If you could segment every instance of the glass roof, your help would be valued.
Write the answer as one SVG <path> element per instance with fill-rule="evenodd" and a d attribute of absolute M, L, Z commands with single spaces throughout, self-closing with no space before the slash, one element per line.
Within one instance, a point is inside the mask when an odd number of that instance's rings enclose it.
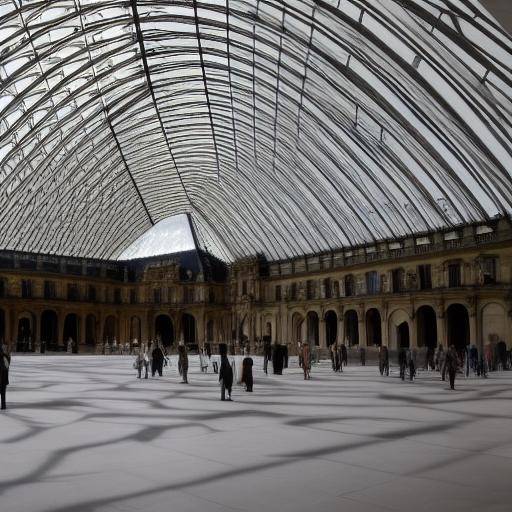
<path fill-rule="evenodd" d="M 190 213 L 199 243 L 226 260 L 260 252 L 273 259 L 327 250 L 480 220 L 512 211 L 512 40 L 477 0 L 229 0 L 121 1 L 111 0 L 0 1 L 0 248 L 95 257 L 117 257 L 136 239 L 164 217 Z"/>

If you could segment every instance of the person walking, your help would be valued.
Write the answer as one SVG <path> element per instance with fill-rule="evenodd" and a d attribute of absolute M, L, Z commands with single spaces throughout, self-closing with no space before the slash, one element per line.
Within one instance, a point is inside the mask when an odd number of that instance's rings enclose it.
<path fill-rule="evenodd" d="M 154 377 L 157 372 L 160 378 L 163 374 L 164 354 L 160 346 L 160 342 L 157 342 L 152 352 L 152 362 L 151 366 L 152 372 L 152 377 Z"/>
<path fill-rule="evenodd" d="M 178 346 L 178 364 L 182 378 L 181 383 L 188 383 L 188 356 L 186 347 L 183 341 L 181 341 Z"/>
<path fill-rule="evenodd" d="M 302 345 L 300 341 L 297 344 L 298 362 L 299 367 L 301 368 L 303 367 L 302 350 Z"/>
<path fill-rule="evenodd" d="M 231 395 L 233 380 L 233 370 L 227 356 L 227 344 L 220 344 L 219 349 L 221 361 L 219 372 L 219 381 L 221 385 L 221 400 L 223 401 L 227 400 L 232 401 Z M 228 397 L 226 400 L 226 390 L 228 393 Z"/>
<path fill-rule="evenodd" d="M 360 362 L 361 366 L 365 366 L 366 360 L 366 352 L 364 347 L 360 347 Z"/>
<path fill-rule="evenodd" d="M 136 358 L 134 365 L 138 372 L 137 378 L 141 378 L 142 373 L 142 369 L 145 368 L 145 379 L 149 378 L 148 377 L 148 372 L 149 360 L 145 348 L 144 344 L 142 344 Z"/>
<path fill-rule="evenodd" d="M 10 355 L 5 351 L 4 347 L 0 342 L 0 396 L 1 410 L 6 410 L 6 389 L 9 384 L 9 371 L 11 359 Z"/>
<path fill-rule="evenodd" d="M 381 376 L 385 374 L 387 376 L 389 376 L 389 355 L 388 348 L 385 346 L 381 346 L 379 350 L 379 368 Z"/>
<path fill-rule="evenodd" d="M 458 366 L 458 357 L 454 345 L 451 345 L 446 355 L 445 362 L 446 369 L 448 373 L 449 377 L 450 385 L 450 389 L 454 390 L 455 379 Z"/>
<path fill-rule="evenodd" d="M 265 340 L 264 343 L 263 351 L 264 365 L 264 370 L 265 374 L 268 374 L 268 362 L 272 360 L 272 348 L 271 343 L 269 340 Z"/>
<path fill-rule="evenodd" d="M 312 377 L 310 377 L 311 361 L 311 354 L 310 347 L 308 342 L 304 342 L 303 344 L 302 342 L 302 356 L 303 364 L 304 380 L 308 380 Z"/>
<path fill-rule="evenodd" d="M 241 382 L 246 385 L 246 392 L 253 392 L 253 359 L 249 355 L 247 351 L 242 363 L 242 375 Z"/>
<path fill-rule="evenodd" d="M 416 373 L 416 369 L 417 353 L 415 348 L 412 348 L 407 350 L 407 365 L 409 369 L 409 373 L 410 381 L 413 381 L 415 377 Z"/>
<path fill-rule="evenodd" d="M 347 366 L 348 362 L 348 353 L 347 349 L 346 344 L 343 343 L 341 346 L 341 362 L 342 366 Z"/>
<path fill-rule="evenodd" d="M 400 378 L 405 381 L 405 373 L 407 362 L 407 356 L 405 348 L 400 348 L 398 354 L 398 361 L 400 372 Z"/>

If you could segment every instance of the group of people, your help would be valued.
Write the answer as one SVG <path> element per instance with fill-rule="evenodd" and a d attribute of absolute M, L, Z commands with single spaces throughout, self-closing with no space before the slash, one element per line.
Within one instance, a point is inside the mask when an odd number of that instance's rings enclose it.
<path fill-rule="evenodd" d="M 330 348 L 330 354 L 331 358 L 332 368 L 334 372 L 343 372 L 343 366 L 347 366 L 348 362 L 348 353 L 345 343 L 338 345 L 338 343 L 333 343 Z"/>
<path fill-rule="evenodd" d="M 149 367 L 151 367 L 151 372 L 153 377 L 157 374 L 162 377 L 164 365 L 168 365 L 169 361 L 164 347 L 158 342 L 155 343 L 150 358 L 148 347 L 144 344 L 142 344 L 134 362 L 134 368 L 137 369 L 137 378 L 141 379 L 143 370 L 145 373 L 144 378 L 147 379 Z M 219 380 L 221 388 L 221 400 L 225 400 L 232 401 L 231 395 L 234 376 L 233 368 L 229 360 L 227 346 L 226 344 L 219 344 L 220 362 L 220 368 L 218 368 Z M 188 375 L 189 363 L 187 347 L 182 340 L 178 345 L 178 371 L 182 378 L 181 383 L 188 384 Z M 242 372 L 241 381 L 245 386 L 247 392 L 252 392 L 254 382 L 252 370 L 253 364 L 253 359 L 247 355 L 242 362 Z M 208 365 L 205 366 L 205 358 L 211 359 L 211 351 L 209 354 L 205 348 L 200 354 L 200 363 L 201 371 L 204 372 Z"/>

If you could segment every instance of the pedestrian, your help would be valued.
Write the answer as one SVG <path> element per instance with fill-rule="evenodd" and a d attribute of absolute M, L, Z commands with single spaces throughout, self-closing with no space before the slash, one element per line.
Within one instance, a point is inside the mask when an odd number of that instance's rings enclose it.
<path fill-rule="evenodd" d="M 221 359 L 221 363 L 219 373 L 219 381 L 221 385 L 221 400 L 223 401 L 227 400 L 232 401 L 231 395 L 233 379 L 233 371 L 231 365 L 227 356 L 227 344 L 219 344 L 219 350 Z M 228 398 L 225 397 L 226 391 L 228 392 Z"/>
<path fill-rule="evenodd" d="M 404 349 L 403 347 L 399 349 L 398 356 L 398 361 L 400 372 L 400 378 L 405 381 L 405 373 L 407 361 L 407 357 L 405 347 Z"/>
<path fill-rule="evenodd" d="M 6 410 L 6 389 L 9 383 L 9 370 L 11 359 L 9 354 L 5 350 L 3 344 L 0 343 L 0 386 L 1 406 L 1 410 Z"/>
<path fill-rule="evenodd" d="M 264 343 L 264 350 L 263 348 L 264 354 L 263 353 L 264 363 L 264 370 L 265 374 L 268 374 L 268 362 L 272 360 L 272 349 L 270 340 L 265 340 Z"/>
<path fill-rule="evenodd" d="M 206 352 L 206 348 L 202 348 L 204 349 L 200 349 L 199 354 L 200 368 L 202 373 L 207 373 L 208 368 L 209 364 L 209 359 Z"/>
<path fill-rule="evenodd" d="M 337 372 L 343 372 L 342 357 L 342 355 L 341 346 L 336 343 L 335 362 L 335 367 Z"/>
<path fill-rule="evenodd" d="M 388 348 L 385 346 L 381 346 L 379 350 L 379 368 L 381 376 L 385 374 L 387 376 L 389 376 L 389 355 Z"/>
<path fill-rule="evenodd" d="M 455 379 L 458 366 L 458 357 L 454 345 L 451 345 L 449 350 L 447 352 L 445 360 L 445 365 L 448 372 L 450 384 L 450 389 L 454 390 Z"/>
<path fill-rule="evenodd" d="M 297 344 L 298 362 L 299 367 L 303 367 L 302 349 L 302 345 L 300 341 Z"/>
<path fill-rule="evenodd" d="M 445 380 L 446 370 L 446 354 L 443 348 L 443 345 L 439 345 L 438 350 L 436 354 L 436 366 L 441 375 L 443 381 Z"/>
<path fill-rule="evenodd" d="M 180 341 L 178 348 L 178 364 L 182 378 L 181 383 L 188 383 L 188 356 L 186 347 L 183 341 Z"/>
<path fill-rule="evenodd" d="M 472 344 L 469 353 L 470 362 L 470 366 L 473 371 L 474 375 L 478 374 L 479 358 L 478 350 L 475 344 Z"/>
<path fill-rule="evenodd" d="M 149 359 L 145 350 L 144 344 L 141 344 L 140 350 L 136 357 L 134 364 L 134 368 L 137 369 L 138 374 L 137 378 L 141 378 L 142 373 L 142 369 L 145 368 L 145 379 L 149 378 L 148 377 L 148 373 Z"/>
<path fill-rule="evenodd" d="M 366 358 L 366 354 L 365 349 L 366 348 L 362 347 L 360 349 L 360 362 L 361 366 L 365 366 Z"/>
<path fill-rule="evenodd" d="M 341 347 L 341 361 L 342 365 L 347 366 L 348 362 L 348 353 L 347 348 L 345 344 L 342 344 Z"/>
<path fill-rule="evenodd" d="M 241 382 L 245 384 L 247 392 L 253 392 L 253 359 L 249 356 L 247 350 L 246 356 L 243 360 L 242 365 L 242 375 Z"/>
<path fill-rule="evenodd" d="M 416 370 L 417 353 L 415 348 L 410 349 L 409 347 L 406 354 L 407 358 L 407 365 L 409 369 L 409 374 L 410 380 L 411 382 L 415 378 Z"/>
<path fill-rule="evenodd" d="M 284 347 L 277 343 L 274 346 L 272 356 L 273 369 L 273 373 L 277 375 L 282 375 L 284 364 Z"/>
<path fill-rule="evenodd" d="M 310 377 L 311 361 L 311 354 L 310 347 L 308 342 L 303 342 L 302 345 L 302 358 L 303 364 L 304 380 L 308 380 L 312 377 Z"/>
<path fill-rule="evenodd" d="M 159 342 L 157 342 L 154 347 L 152 354 L 151 368 L 152 372 L 152 377 L 154 377 L 157 372 L 160 378 L 163 374 L 164 354 L 162 350 Z"/>
<path fill-rule="evenodd" d="M 336 371 L 335 355 L 336 351 L 336 347 L 334 343 L 330 345 L 330 353 L 332 369 L 334 371 Z"/>

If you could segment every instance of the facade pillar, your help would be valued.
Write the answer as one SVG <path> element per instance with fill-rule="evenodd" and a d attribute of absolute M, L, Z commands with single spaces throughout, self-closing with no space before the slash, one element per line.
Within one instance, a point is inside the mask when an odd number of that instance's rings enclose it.
<path fill-rule="evenodd" d="M 325 320 L 322 316 L 319 320 L 319 344 L 320 348 L 325 348 L 327 347 L 326 338 L 326 324 Z"/>
<path fill-rule="evenodd" d="M 141 340 L 137 340 L 140 342 L 143 339 L 148 339 L 148 315 L 145 313 L 139 315 L 140 321 L 140 334 Z M 132 341 L 134 340 L 129 340 Z"/>
<path fill-rule="evenodd" d="M 345 339 L 345 325 L 343 315 L 344 314 L 338 313 L 338 321 L 337 338 L 336 340 L 338 344 L 339 345 L 343 344 Z"/>
<path fill-rule="evenodd" d="M 33 314 L 33 319 L 34 323 L 33 330 L 33 338 L 32 343 L 35 348 L 36 344 L 41 342 L 41 318 L 42 312 L 40 311 L 35 311 Z"/>
<path fill-rule="evenodd" d="M 359 347 L 367 347 L 367 341 L 366 318 L 366 312 L 363 304 L 358 309 L 358 327 Z"/>
<path fill-rule="evenodd" d="M 79 345 L 85 346 L 86 342 L 86 313 L 82 313 L 82 314 L 79 321 Z"/>
<path fill-rule="evenodd" d="M 4 343 L 10 348 L 12 340 L 12 317 L 11 319 L 12 314 L 10 309 L 6 308 L 4 308 L 4 320 L 5 324 L 4 329 Z"/>
<path fill-rule="evenodd" d="M 382 346 L 390 347 L 389 346 L 389 334 L 388 319 L 387 321 L 386 315 L 382 315 L 381 320 L 381 342 Z"/>
<path fill-rule="evenodd" d="M 440 313 L 439 310 L 436 315 L 437 338 L 438 345 L 443 345 L 445 349 L 447 347 L 446 330 L 446 326 L 445 317 L 444 313 Z"/>
<path fill-rule="evenodd" d="M 65 315 L 62 311 L 58 311 L 58 332 L 57 341 L 58 345 L 63 345 L 64 341 L 64 325 Z"/>
<path fill-rule="evenodd" d="M 411 348 L 417 348 L 418 346 L 417 333 L 417 317 L 415 313 L 413 312 L 409 322 L 410 327 L 410 342 Z"/>

